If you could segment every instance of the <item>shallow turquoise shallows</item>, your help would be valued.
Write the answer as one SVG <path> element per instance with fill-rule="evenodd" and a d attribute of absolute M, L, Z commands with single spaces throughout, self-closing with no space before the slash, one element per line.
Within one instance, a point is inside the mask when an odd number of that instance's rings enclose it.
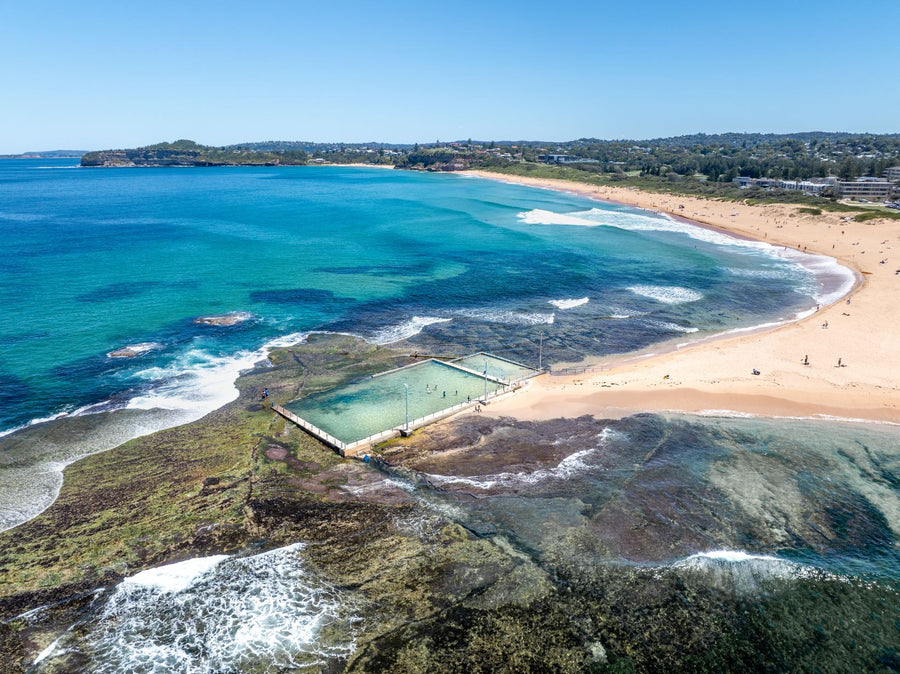
<path fill-rule="evenodd" d="M 254 352 L 275 338 L 317 330 L 351 332 L 381 344 L 412 337 L 423 349 L 458 355 L 486 350 L 535 366 L 543 332 L 545 364 L 648 346 L 657 341 L 786 318 L 814 303 L 823 286 L 796 260 L 769 246 L 734 240 L 651 213 L 594 202 L 562 193 L 458 176 L 336 167 L 167 169 L 81 169 L 71 160 L 0 160 L 0 229 L 5 247 L 0 264 L 0 429 L 15 428 L 35 419 L 90 406 L 209 410 L 222 403 L 224 390 Z M 235 312 L 234 326 L 211 325 L 194 319 Z"/>

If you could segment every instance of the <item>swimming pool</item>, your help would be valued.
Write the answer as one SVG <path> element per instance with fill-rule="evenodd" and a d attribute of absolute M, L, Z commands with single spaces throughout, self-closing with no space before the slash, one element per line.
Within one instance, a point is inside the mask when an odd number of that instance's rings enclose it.
<path fill-rule="evenodd" d="M 487 377 L 464 371 L 450 364 L 434 360 L 428 360 L 319 393 L 287 403 L 284 408 L 347 444 L 353 443 L 393 428 L 403 427 L 407 421 L 412 422 L 496 392 L 503 386 L 493 379 L 490 370 Z"/>

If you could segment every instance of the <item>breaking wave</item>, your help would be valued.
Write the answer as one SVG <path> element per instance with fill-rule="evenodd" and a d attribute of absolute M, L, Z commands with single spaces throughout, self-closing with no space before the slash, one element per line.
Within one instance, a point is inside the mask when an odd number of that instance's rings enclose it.
<path fill-rule="evenodd" d="M 585 460 L 600 453 L 597 448 L 590 448 L 573 453 L 566 457 L 555 467 L 528 472 L 504 472 L 488 475 L 466 477 L 429 474 L 424 475 L 433 484 L 440 487 L 454 485 L 459 485 L 483 490 L 500 489 L 515 489 L 539 484 L 554 480 L 568 480 L 587 471 L 596 470 L 597 466 Z"/>
<path fill-rule="evenodd" d="M 792 580 L 808 578 L 826 578 L 834 580 L 845 580 L 840 576 L 826 572 L 818 568 L 767 555 L 760 555 L 731 550 L 716 550 L 708 552 L 698 553 L 667 565 L 670 569 L 703 573 L 708 575 L 711 582 L 720 589 L 727 589 L 741 595 L 757 594 L 762 591 L 765 583 L 775 580 Z"/>
<path fill-rule="evenodd" d="M 555 320 L 555 313 L 546 313 L 532 312 L 532 313 L 501 310 L 479 309 L 462 309 L 454 311 L 455 314 L 468 318 L 488 322 L 515 325 L 530 325 L 553 324 Z"/>
<path fill-rule="evenodd" d="M 83 627 L 83 636 L 65 635 L 50 653 L 42 653 L 37 672 L 73 651 L 90 659 L 90 671 L 101 674 L 128 671 L 150 671 L 157 673 L 228 671 L 277 672 L 298 669 L 321 669 L 349 656 L 354 648 L 355 619 L 344 594 L 307 571 L 300 555 L 301 543 L 246 558 L 221 556 L 194 559 L 145 571 L 128 578 L 116 587 L 98 617 Z"/>
<path fill-rule="evenodd" d="M 448 318 L 414 316 L 405 322 L 398 325 L 386 327 L 374 333 L 365 340 L 377 345 L 385 345 L 411 338 L 418 334 L 426 327 L 434 324 L 450 322 L 452 319 Z"/>
<path fill-rule="evenodd" d="M 697 301 L 703 298 L 702 293 L 688 288 L 673 286 L 636 285 L 628 287 L 627 289 L 638 295 L 652 299 L 662 303 L 671 304 L 679 304 Z"/>
<path fill-rule="evenodd" d="M 674 323 L 666 321 L 660 321 L 646 320 L 645 324 L 658 329 L 669 332 L 674 332 L 688 334 L 697 333 L 699 329 L 695 327 L 684 326 Z"/>
<path fill-rule="evenodd" d="M 122 403 L 109 400 L 45 418 L 0 433 L 0 438 L 48 421 L 64 423 L 66 418 L 83 416 L 104 412 L 111 412 L 91 430 L 71 434 L 71 440 L 65 443 L 39 442 L 33 456 L 21 458 L 21 466 L 11 461 L 5 465 L 0 484 L 0 532 L 10 529 L 35 517 L 48 508 L 56 500 L 63 482 L 63 470 L 73 462 L 88 455 L 109 450 L 133 439 L 194 421 L 236 399 L 239 393 L 235 383 L 240 373 L 250 369 L 265 359 L 271 350 L 303 342 L 309 333 L 293 333 L 271 340 L 255 351 L 243 351 L 228 357 L 214 356 L 201 350 L 187 351 L 167 366 L 147 368 L 134 376 L 145 383 L 143 392 Z M 128 416 L 120 417 L 116 415 L 122 408 Z M 20 440 L 23 446 L 33 440 Z"/>
<path fill-rule="evenodd" d="M 588 297 L 577 299 L 568 299 L 550 300 L 547 302 L 560 310 L 566 310 L 587 304 L 589 301 Z"/>

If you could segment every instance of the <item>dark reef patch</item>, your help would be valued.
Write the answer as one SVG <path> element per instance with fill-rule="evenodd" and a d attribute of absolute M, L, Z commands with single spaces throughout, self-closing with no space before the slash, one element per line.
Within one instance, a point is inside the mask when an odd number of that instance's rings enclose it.
<path fill-rule="evenodd" d="M 251 302 L 285 305 L 317 304 L 330 305 L 342 303 L 352 303 L 353 299 L 338 297 L 332 291 L 313 288 L 297 288 L 295 289 L 271 290 L 263 290 L 253 291 L 250 295 Z"/>
<path fill-rule="evenodd" d="M 158 283 L 148 282 L 121 282 L 107 285 L 76 297 L 77 301 L 85 303 L 100 303 L 108 301 L 114 301 L 137 296 L 159 285 Z"/>

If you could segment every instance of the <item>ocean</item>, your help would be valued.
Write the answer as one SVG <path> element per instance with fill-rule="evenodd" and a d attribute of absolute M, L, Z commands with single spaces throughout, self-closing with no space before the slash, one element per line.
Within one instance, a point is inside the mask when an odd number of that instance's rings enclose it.
<path fill-rule="evenodd" d="M 84 454 L 110 448 L 131 437 L 194 420 L 234 398 L 237 373 L 263 359 L 270 347 L 302 340 L 313 331 L 353 333 L 379 345 L 411 340 L 410 349 L 459 356 L 483 350 L 535 366 L 541 341 L 545 365 L 637 350 L 668 340 L 682 340 L 791 319 L 844 292 L 854 281 L 852 274 L 829 259 L 727 236 L 650 212 L 596 202 L 570 194 L 466 177 L 350 167 L 83 169 L 73 159 L 0 161 L 0 225 L 6 254 L 0 260 L 0 436 L 39 422 L 70 416 L 128 410 L 89 434 L 69 440 L 0 439 L 0 531 L 32 517 L 52 502 L 61 484 L 61 468 Z"/>
<path fill-rule="evenodd" d="M 853 282 L 848 272 L 826 260 L 677 223 L 668 217 L 555 192 L 457 176 L 339 167 L 102 170 L 78 168 L 71 159 L 0 161 L 0 223 L 5 253 L 0 263 L 0 298 L 5 319 L 0 326 L 0 432 L 97 405 L 208 411 L 227 398 L 227 381 L 268 343 L 313 331 L 344 331 L 383 345 L 416 336 L 451 342 L 459 350 L 489 348 L 537 362 L 536 335 L 545 333 L 549 362 L 631 351 L 666 339 L 691 337 L 793 318 Z M 198 323 L 196 319 L 229 314 L 235 321 L 230 327 Z M 133 357 L 110 357 L 127 347 Z"/>
<path fill-rule="evenodd" d="M 843 295 L 856 279 L 832 260 L 726 235 L 663 215 L 557 192 L 462 176 L 346 167 L 155 169 L 81 169 L 72 159 L 0 161 L 0 307 L 0 531 L 34 518 L 57 498 L 65 466 L 86 454 L 114 447 L 132 437 L 200 418 L 238 396 L 233 381 L 275 347 L 298 342 L 315 332 L 351 333 L 373 343 L 449 356 L 485 350 L 535 367 L 542 342 L 544 365 L 558 366 L 792 320 Z M 506 428 L 456 462 L 437 460 L 383 475 L 386 485 L 412 497 L 427 515 L 406 527 L 420 537 L 430 518 L 455 521 L 473 530 L 487 531 L 542 582 L 562 589 L 554 608 L 608 645 L 643 638 L 641 616 L 658 611 L 663 628 L 699 629 L 742 615 L 731 663 L 758 656 L 761 671 L 791 664 L 821 669 L 831 656 L 864 658 L 865 669 L 889 669 L 897 663 L 898 442 L 895 427 L 818 421 L 697 418 L 639 414 L 619 421 L 581 420 Z M 135 575 L 113 590 L 96 615 L 42 655 L 39 672 L 62 652 L 85 649 L 98 671 L 266 671 L 294 667 L 329 670 L 345 660 L 378 618 L 377 611 L 308 567 L 303 543 L 240 558 L 214 556 Z M 699 593 L 724 613 L 667 615 L 674 604 L 696 601 Z M 610 611 L 617 601 L 635 609 L 617 622 L 591 628 L 591 611 Z M 809 645 L 797 637 L 817 628 L 829 645 Z M 507 592 L 510 603 L 526 605 L 524 584 Z M 637 661 L 639 670 L 656 671 L 653 658 Z M 426 621 L 413 629 L 443 629 Z M 853 651 L 867 634 L 874 642 Z"/>

